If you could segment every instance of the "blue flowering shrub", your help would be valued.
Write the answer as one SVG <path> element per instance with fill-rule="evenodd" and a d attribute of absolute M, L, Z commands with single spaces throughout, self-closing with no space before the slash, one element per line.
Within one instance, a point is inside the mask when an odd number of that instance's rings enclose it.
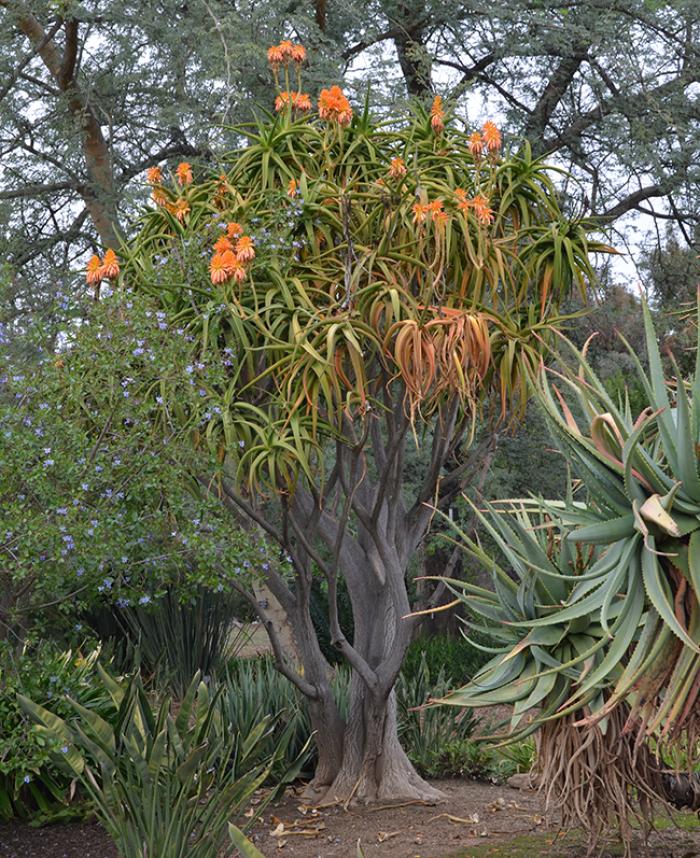
<path fill-rule="evenodd" d="M 65 318 L 51 348 L 35 346 L 42 338 L 32 331 L 0 341 L 0 638 L 19 644 L 55 626 L 64 631 L 76 625 L 85 610 L 97 605 L 155 607 L 164 593 L 174 590 L 185 600 L 204 589 L 229 593 L 277 559 L 268 555 L 265 544 L 246 535 L 227 515 L 217 480 L 218 457 L 203 436 L 214 412 L 222 409 L 211 393 L 224 373 L 230 372 L 235 356 L 225 350 L 215 360 L 193 360 L 191 337 L 145 301 L 119 289 L 95 302 L 84 300 L 70 316 L 64 296 L 59 307 Z"/>
<path fill-rule="evenodd" d="M 61 652 L 54 646 L 47 643 L 15 651 L 6 642 L 0 648 L 0 821 L 14 817 L 33 818 L 38 821 L 78 815 L 85 810 L 76 782 L 56 760 L 74 753 L 74 749 L 37 731 L 32 721 L 19 706 L 17 694 L 29 697 L 64 719 L 75 714 L 68 697 L 80 703 L 83 707 L 104 717 L 111 711 L 109 697 L 94 668 L 100 650 L 95 649 L 85 655 L 74 651 Z"/>

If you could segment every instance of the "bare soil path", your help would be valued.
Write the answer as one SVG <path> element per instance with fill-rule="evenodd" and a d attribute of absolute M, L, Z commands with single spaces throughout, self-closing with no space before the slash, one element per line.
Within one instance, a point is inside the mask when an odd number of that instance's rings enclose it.
<path fill-rule="evenodd" d="M 315 810 L 305 806 L 298 796 L 290 792 L 277 804 L 268 808 L 252 831 L 256 845 L 267 858 L 356 858 L 359 840 L 367 858 L 543 858 L 583 858 L 585 851 L 580 835 L 575 832 L 562 838 L 554 827 L 545 827 L 541 797 L 536 792 L 469 781 L 441 781 L 435 783 L 447 796 L 447 800 L 439 806 L 406 805 L 380 808 L 348 809 L 334 807 Z M 36 829 L 25 825 L 0 825 L 0 858 L 117 858 L 116 851 L 106 835 L 95 823 L 73 823 Z M 666 827 L 653 836 L 648 850 L 635 846 L 635 858 L 700 858 L 700 823 L 694 815 L 679 815 L 680 828 Z M 606 856 L 622 855 L 619 845 L 612 843 L 605 851 Z"/>

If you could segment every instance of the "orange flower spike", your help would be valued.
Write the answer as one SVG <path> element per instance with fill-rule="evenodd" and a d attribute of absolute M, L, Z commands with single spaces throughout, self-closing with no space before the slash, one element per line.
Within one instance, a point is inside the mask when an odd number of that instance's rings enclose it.
<path fill-rule="evenodd" d="M 491 121 L 486 121 L 483 126 L 482 130 L 483 134 L 483 138 L 489 152 L 493 153 L 499 150 L 502 144 L 502 140 L 500 132 L 495 124 Z"/>
<path fill-rule="evenodd" d="M 184 186 L 193 183 L 193 177 L 191 164 L 187 162 L 182 162 L 178 164 L 175 172 L 178 182 L 181 186 Z"/>
<path fill-rule="evenodd" d="M 457 206 L 460 211 L 466 212 L 470 207 L 470 202 L 467 197 L 465 190 L 459 187 L 455 189 L 455 197 L 457 201 Z"/>
<path fill-rule="evenodd" d="M 291 49 L 290 54 L 292 61 L 300 65 L 305 61 L 306 57 L 306 49 L 301 45 L 293 45 Z"/>
<path fill-rule="evenodd" d="M 158 187 L 154 187 L 151 196 L 154 203 L 159 206 L 165 206 L 168 202 L 168 198 L 166 194 L 162 189 Z"/>
<path fill-rule="evenodd" d="M 432 217 L 434 225 L 438 229 L 444 230 L 449 222 L 450 216 L 446 211 L 440 210 L 433 212 Z"/>
<path fill-rule="evenodd" d="M 311 111 L 312 105 L 310 94 L 298 92 L 294 94 L 293 105 L 297 110 L 304 112 Z"/>
<path fill-rule="evenodd" d="M 414 224 L 422 224 L 425 222 L 428 209 L 427 205 L 424 205 L 420 203 L 415 203 L 412 208 L 414 216 L 413 220 Z"/>
<path fill-rule="evenodd" d="M 493 211 L 489 205 L 489 201 L 485 196 L 480 194 L 473 198 L 470 202 L 472 207 L 479 222 L 485 225 L 492 223 L 494 216 Z"/>
<path fill-rule="evenodd" d="M 236 281 L 241 282 L 246 278 L 246 271 L 244 267 L 238 265 L 232 269 L 231 275 Z"/>
<path fill-rule="evenodd" d="M 190 211 L 190 207 L 185 199 L 180 198 L 169 208 L 178 221 L 183 222 L 186 216 Z"/>
<path fill-rule="evenodd" d="M 88 285 L 95 285 L 99 284 L 103 277 L 102 262 L 99 256 L 95 254 L 90 259 L 87 264 L 86 271 L 86 281 Z"/>
<path fill-rule="evenodd" d="M 442 213 L 444 206 L 443 200 L 438 199 L 426 205 L 426 209 L 433 215 L 437 214 Z"/>
<path fill-rule="evenodd" d="M 437 135 L 441 134 L 444 129 L 444 122 L 445 112 L 442 106 L 442 96 L 436 95 L 433 101 L 430 114 L 431 118 L 430 120 L 432 129 Z"/>
<path fill-rule="evenodd" d="M 406 175 L 407 171 L 403 158 L 399 157 L 396 157 L 391 160 L 388 173 L 391 178 L 397 179 L 402 178 Z"/>
<path fill-rule="evenodd" d="M 267 52 L 267 56 L 269 64 L 275 68 L 279 66 L 284 60 L 284 54 L 280 46 L 271 46 Z"/>
<path fill-rule="evenodd" d="M 286 91 L 284 91 L 279 93 L 276 97 L 275 102 L 275 111 L 279 113 L 288 105 L 293 103 L 293 93 Z"/>
<path fill-rule="evenodd" d="M 243 229 L 239 222 L 229 222 L 226 226 L 226 233 L 227 237 L 231 239 L 239 236 L 243 234 Z"/>
<path fill-rule="evenodd" d="M 119 276 L 120 270 L 119 263 L 115 251 L 109 247 L 105 253 L 102 262 L 102 275 L 108 279 L 113 280 Z"/>
<path fill-rule="evenodd" d="M 216 285 L 224 283 L 229 277 L 226 264 L 221 253 L 215 253 L 210 260 L 210 278 L 212 283 Z"/>
<path fill-rule="evenodd" d="M 235 250 L 238 261 L 243 263 L 251 261 L 255 258 L 255 251 L 251 237 L 243 235 L 237 241 Z"/>
<path fill-rule="evenodd" d="M 295 46 L 293 44 L 290 40 L 282 40 L 279 45 L 278 48 L 282 55 L 283 59 L 285 62 L 292 58 Z"/>
<path fill-rule="evenodd" d="M 348 125 L 352 118 L 352 109 L 348 100 L 339 86 L 335 85 L 328 89 L 324 89 L 320 92 L 318 105 L 320 118 L 329 121 L 336 121 L 341 125 Z"/>
<path fill-rule="evenodd" d="M 298 192 L 298 186 L 296 178 L 291 178 L 287 186 L 287 195 L 292 199 Z"/>
<path fill-rule="evenodd" d="M 163 179 L 162 169 L 158 166 L 149 167 L 146 173 L 147 178 L 147 182 L 152 185 L 156 185 L 162 183 Z"/>
<path fill-rule="evenodd" d="M 223 235 L 216 241 L 213 247 L 216 253 L 222 253 L 228 250 L 233 250 L 233 246 L 231 242 L 227 236 Z"/>
<path fill-rule="evenodd" d="M 479 131 L 477 131 L 470 134 L 468 146 L 471 153 L 475 160 L 477 160 L 482 156 L 484 144 L 484 139 Z"/>
<path fill-rule="evenodd" d="M 235 268 L 239 266 L 240 262 L 236 253 L 232 250 L 225 250 L 221 255 L 222 262 L 228 275 L 231 276 Z"/>

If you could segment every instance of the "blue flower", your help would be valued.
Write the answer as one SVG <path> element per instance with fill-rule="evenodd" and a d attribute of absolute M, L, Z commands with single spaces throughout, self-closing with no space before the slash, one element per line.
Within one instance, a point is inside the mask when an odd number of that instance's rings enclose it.
<path fill-rule="evenodd" d="M 139 598 L 139 604 L 142 605 L 146 605 L 150 603 L 151 602 L 151 598 L 149 595 L 145 594 Z"/>
<path fill-rule="evenodd" d="M 69 750 L 68 746 L 63 746 L 61 749 L 61 753 L 66 754 L 70 751 Z"/>
<path fill-rule="evenodd" d="M 24 783 L 26 784 L 30 783 L 32 779 L 30 775 L 25 775 L 23 779 Z"/>

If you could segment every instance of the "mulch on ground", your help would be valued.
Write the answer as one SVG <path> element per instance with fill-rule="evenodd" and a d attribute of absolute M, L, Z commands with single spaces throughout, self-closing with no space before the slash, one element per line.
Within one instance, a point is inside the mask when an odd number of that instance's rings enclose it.
<path fill-rule="evenodd" d="M 576 834 L 558 840 L 556 827 L 546 828 L 541 796 L 533 791 L 468 781 L 440 781 L 435 784 L 446 794 L 446 801 L 438 806 L 411 805 L 362 808 L 333 807 L 316 809 L 306 806 L 298 795 L 290 790 L 280 802 L 267 808 L 262 819 L 252 830 L 255 843 L 266 858 L 355 858 L 358 840 L 368 858 L 520 858 L 582 858 L 585 854 L 580 837 Z M 0 826 L 0 858 L 117 858 L 116 850 L 100 827 L 95 822 L 48 826 L 39 829 L 17 824 Z M 654 835 L 649 850 L 635 852 L 642 858 L 700 858 L 700 832 L 669 829 Z M 620 850 L 613 847 L 607 854 L 620 855 Z"/>

